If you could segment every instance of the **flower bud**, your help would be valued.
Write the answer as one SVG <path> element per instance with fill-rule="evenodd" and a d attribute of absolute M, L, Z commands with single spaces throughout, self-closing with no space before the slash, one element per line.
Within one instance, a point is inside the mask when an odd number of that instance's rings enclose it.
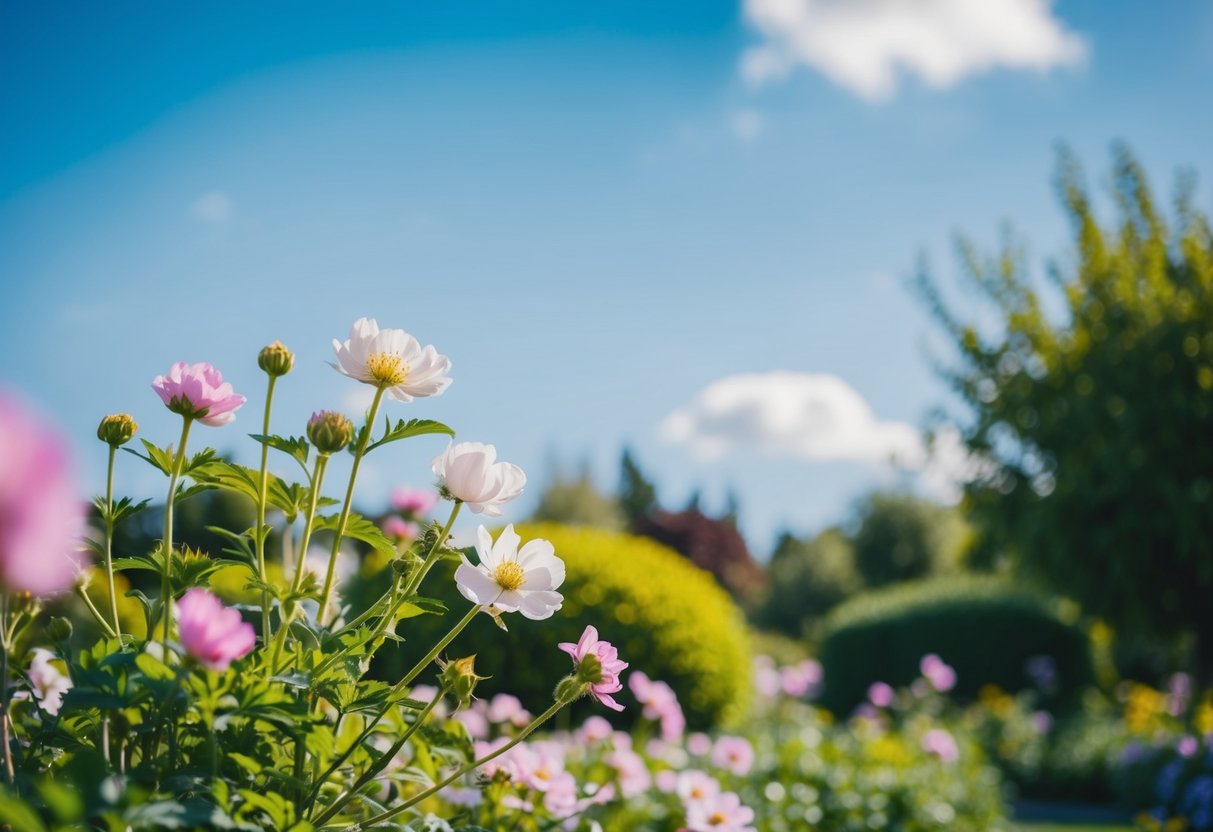
<path fill-rule="evenodd" d="M 124 444 L 132 438 L 138 429 L 138 425 L 128 413 L 106 415 L 101 421 L 97 430 L 97 435 L 99 439 L 115 448 Z"/>
<path fill-rule="evenodd" d="M 280 341 L 276 340 L 259 351 L 258 366 L 271 377 L 277 377 L 284 376 L 292 370 L 294 363 L 294 354 Z"/>
<path fill-rule="evenodd" d="M 582 696 L 587 692 L 588 688 L 587 684 L 575 675 L 569 675 L 561 680 L 557 685 L 554 692 L 554 696 L 557 701 L 564 704 L 568 704 L 576 700 Z"/>
<path fill-rule="evenodd" d="M 479 681 L 489 677 L 480 677 L 475 672 L 474 665 L 475 655 L 447 662 L 439 662 L 441 669 L 439 676 L 440 685 L 459 703 L 459 707 L 463 708 L 468 706 L 473 696 L 474 690 Z"/>
<path fill-rule="evenodd" d="M 313 414 L 308 423 L 307 430 L 307 436 L 319 452 L 326 455 L 338 452 L 344 448 L 351 442 L 354 432 L 354 427 L 352 422 L 342 414 L 334 411 L 321 411 Z"/>
<path fill-rule="evenodd" d="M 576 670 L 576 676 L 579 681 L 588 684 L 597 684 L 603 681 L 603 669 L 601 661 L 596 655 L 590 654 L 582 658 L 578 664 Z"/>
<path fill-rule="evenodd" d="M 54 642 L 64 642 L 71 639 L 73 632 L 73 624 L 68 618 L 57 616 L 49 620 L 46 630 L 47 636 Z"/>

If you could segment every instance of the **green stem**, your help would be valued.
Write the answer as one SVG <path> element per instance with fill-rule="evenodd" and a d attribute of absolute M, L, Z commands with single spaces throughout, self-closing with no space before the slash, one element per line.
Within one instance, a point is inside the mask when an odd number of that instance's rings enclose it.
<path fill-rule="evenodd" d="M 9 597 L 3 594 L 0 598 L 0 616 L 5 632 L 4 638 L 0 640 L 0 743 L 2 743 L 3 773 L 5 784 L 13 784 L 15 775 L 12 755 L 9 712 L 9 654 L 11 647 L 7 632 L 9 623 Z"/>
<path fill-rule="evenodd" d="M 171 577 L 173 546 L 173 512 L 178 482 L 184 462 L 186 445 L 193 419 L 187 416 L 183 418 L 183 427 L 179 445 L 174 461 L 165 508 L 164 556 L 162 586 L 163 630 L 164 656 L 168 656 L 170 652 L 169 642 L 171 637 L 172 611 L 172 600 Z"/>
<path fill-rule="evenodd" d="M 113 619 L 112 621 L 115 637 L 120 637 L 121 631 L 116 594 L 115 580 L 112 559 L 112 542 L 114 527 L 112 512 L 113 478 L 117 446 L 109 444 L 106 487 L 106 514 L 105 547 L 104 557 L 109 597 Z"/>
<path fill-rule="evenodd" d="M 398 806 L 351 827 L 351 829 L 368 829 L 392 818 L 437 793 L 469 772 L 502 755 L 526 739 L 530 734 L 553 716 L 569 702 L 557 701 L 546 711 L 530 723 L 513 739 L 498 749 L 461 767 L 448 777 Z"/>
<path fill-rule="evenodd" d="M 263 442 L 261 446 L 261 453 L 257 507 L 257 531 L 255 545 L 259 580 L 264 584 L 268 583 L 265 556 L 265 539 L 264 530 L 266 515 L 268 480 L 268 457 L 269 445 Z M 270 597 L 268 590 L 263 587 L 261 594 L 262 622 L 262 635 L 263 645 L 271 642 Z M 269 373 L 266 400 L 264 411 L 262 435 L 268 437 L 270 430 L 270 421 L 274 390 L 277 376 Z"/>
<path fill-rule="evenodd" d="M 385 391 L 384 387 L 378 387 L 368 413 L 365 429 L 361 433 L 355 453 L 342 509 L 334 535 L 333 543 L 322 593 L 317 622 L 323 625 L 328 611 L 335 573 L 337 559 L 344 536 L 351 510 L 356 480 L 362 458 L 369 443 L 378 409 Z M 306 557 L 306 553 L 302 552 L 300 558 Z"/>
<path fill-rule="evenodd" d="M 424 669 L 430 665 L 439 654 L 473 619 L 484 607 L 478 605 L 472 607 L 464 617 L 431 649 L 429 653 L 415 664 L 413 668 L 393 686 L 393 692 L 397 691 L 407 685 L 421 673 Z"/>
<path fill-rule="evenodd" d="M 418 589 L 424 578 L 436 560 L 443 544 L 447 538 L 463 504 L 462 500 L 455 500 L 452 510 L 447 522 L 439 534 L 422 564 L 411 577 L 402 594 L 404 598 L 410 597 Z"/>
<path fill-rule="evenodd" d="M 416 716 L 414 720 L 395 743 L 378 757 L 367 770 L 314 821 L 315 826 L 322 825 L 338 813 L 357 793 L 365 785 L 385 768 L 423 723 L 431 711 L 447 692 L 447 688 L 443 687 L 435 696 Z M 369 732 L 363 736 L 344 753 L 335 764 L 330 767 L 314 786 L 309 800 L 314 801 L 324 783 L 365 739 Z M 374 728 L 374 723 L 369 727 Z"/>
<path fill-rule="evenodd" d="M 309 502 L 297 557 L 296 570 L 292 582 L 292 592 L 297 594 L 302 584 L 307 550 L 314 526 L 314 522 L 324 476 L 329 456 L 325 454 L 319 454 L 316 460 L 310 488 Z M 276 674 L 278 660 L 288 632 L 290 621 L 294 612 L 293 607 L 289 614 L 284 613 L 276 640 L 270 670 Z"/>
<path fill-rule="evenodd" d="M 117 634 L 106 619 L 91 600 L 83 586 L 77 585 L 77 592 L 80 597 L 108 638 L 116 638 Z"/>

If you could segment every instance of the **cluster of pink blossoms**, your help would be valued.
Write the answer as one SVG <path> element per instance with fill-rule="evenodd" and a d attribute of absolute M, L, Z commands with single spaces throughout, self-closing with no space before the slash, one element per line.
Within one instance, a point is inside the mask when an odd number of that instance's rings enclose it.
<path fill-rule="evenodd" d="M 760 655 L 754 659 L 754 675 L 755 685 L 759 694 L 766 699 L 774 699 L 781 695 L 799 699 L 812 699 L 819 693 L 823 679 L 823 672 L 820 663 L 809 658 L 795 664 L 777 667 L 775 661 L 770 656 Z"/>
<path fill-rule="evenodd" d="M 686 720 L 682 709 L 672 688 L 665 682 L 652 680 L 641 671 L 635 671 L 629 675 L 629 688 L 643 708 L 643 717 L 658 722 L 663 740 L 674 741 L 681 737 L 686 728 Z"/>

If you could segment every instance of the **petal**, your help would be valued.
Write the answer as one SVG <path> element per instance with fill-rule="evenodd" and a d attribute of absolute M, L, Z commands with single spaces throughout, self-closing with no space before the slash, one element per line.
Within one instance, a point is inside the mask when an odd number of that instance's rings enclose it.
<path fill-rule="evenodd" d="M 497 596 L 501 594 L 501 587 L 481 568 L 474 567 L 465 563 L 460 565 L 456 571 L 455 577 L 458 589 L 465 598 L 478 605 L 486 605 L 496 602 Z"/>

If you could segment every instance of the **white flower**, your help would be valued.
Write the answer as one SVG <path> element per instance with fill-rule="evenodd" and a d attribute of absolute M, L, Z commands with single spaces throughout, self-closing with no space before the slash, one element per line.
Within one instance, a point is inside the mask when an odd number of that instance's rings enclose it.
<path fill-rule="evenodd" d="M 546 619 L 562 606 L 563 596 L 555 591 L 565 579 L 565 568 L 562 560 L 556 556 L 551 542 L 540 539 L 531 540 L 519 549 L 520 539 L 510 524 L 500 534 L 495 544 L 485 526 L 479 526 L 476 550 L 480 563 L 474 566 L 465 555 L 455 575 L 459 591 L 470 601 L 481 606 L 492 606 L 503 612 L 520 611 L 524 617 L 534 620 Z"/>
<path fill-rule="evenodd" d="M 43 710 L 50 715 L 57 715 L 62 704 L 63 697 L 73 686 L 69 677 L 61 672 L 51 662 L 55 655 L 43 648 L 33 648 L 34 655 L 28 671 L 29 678 L 34 695 Z"/>
<path fill-rule="evenodd" d="M 451 445 L 432 462 L 432 470 L 439 477 L 441 484 L 450 495 L 466 504 L 472 512 L 493 517 L 501 516 L 500 505 L 513 500 L 521 494 L 526 484 L 526 476 L 518 466 L 504 462 L 496 462 L 496 450 L 494 446 L 475 442 L 465 442 Z"/>
<path fill-rule="evenodd" d="M 432 345 L 422 348 L 416 338 L 401 329 L 380 329 L 375 319 L 361 318 L 351 326 L 349 339 L 342 343 L 334 338 L 333 344 L 339 363 L 329 363 L 338 371 L 361 382 L 385 389 L 394 399 L 407 403 L 417 397 L 435 396 L 443 392 L 452 381 L 446 376 L 451 366 L 450 359 L 438 353 Z"/>

